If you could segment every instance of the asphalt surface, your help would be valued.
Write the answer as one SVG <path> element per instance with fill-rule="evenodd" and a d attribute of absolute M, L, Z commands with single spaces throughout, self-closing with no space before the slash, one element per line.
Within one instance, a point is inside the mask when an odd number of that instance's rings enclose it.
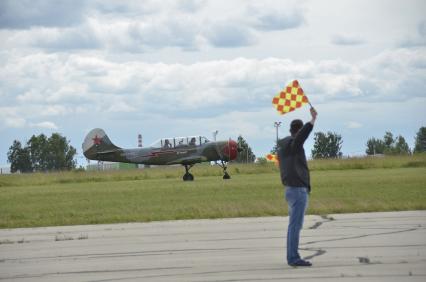
<path fill-rule="evenodd" d="M 306 217 L 301 240 L 301 255 L 314 262 L 311 268 L 292 268 L 285 263 L 285 239 L 288 217 L 239 218 L 212 220 L 198 220 L 121 224 L 12 229 L 0 229 L 0 281 L 214 281 L 426 281 L 426 211 L 348 214 Z"/>

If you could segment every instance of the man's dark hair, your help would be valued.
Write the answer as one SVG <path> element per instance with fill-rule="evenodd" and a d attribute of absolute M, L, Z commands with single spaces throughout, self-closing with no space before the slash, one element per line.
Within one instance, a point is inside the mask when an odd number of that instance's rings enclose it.
<path fill-rule="evenodd" d="M 297 120 L 293 120 L 290 125 L 290 131 L 291 135 L 295 135 L 303 126 L 303 121 L 299 119 L 295 119 Z"/>

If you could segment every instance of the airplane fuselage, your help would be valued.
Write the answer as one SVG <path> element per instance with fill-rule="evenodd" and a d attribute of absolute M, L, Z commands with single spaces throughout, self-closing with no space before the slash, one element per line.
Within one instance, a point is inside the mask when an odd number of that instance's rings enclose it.
<path fill-rule="evenodd" d="M 149 147 L 145 148 L 123 149 L 115 149 L 104 151 L 94 152 L 90 154 L 85 154 L 88 159 L 104 161 L 131 163 L 153 165 L 190 164 L 211 161 L 216 161 L 222 158 L 228 159 L 230 158 L 223 153 L 221 157 L 217 150 L 223 149 L 224 146 L 227 146 L 227 142 L 220 141 L 218 142 L 211 142 L 198 146 L 190 146 L 171 148 L 151 148 Z"/>

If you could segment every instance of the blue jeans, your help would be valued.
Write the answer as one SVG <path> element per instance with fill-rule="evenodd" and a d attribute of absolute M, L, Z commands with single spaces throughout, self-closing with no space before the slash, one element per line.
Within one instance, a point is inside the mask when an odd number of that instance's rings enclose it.
<path fill-rule="evenodd" d="M 294 187 L 286 186 L 285 197 L 288 204 L 289 220 L 288 230 L 287 235 L 287 261 L 289 264 L 294 263 L 301 259 L 301 258 L 298 252 L 300 232 L 302 228 L 304 219 L 304 215 L 308 205 L 308 189 L 305 187 Z"/>

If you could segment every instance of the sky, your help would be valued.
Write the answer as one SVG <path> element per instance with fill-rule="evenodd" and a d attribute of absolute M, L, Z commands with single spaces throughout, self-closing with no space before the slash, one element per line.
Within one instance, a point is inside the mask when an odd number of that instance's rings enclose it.
<path fill-rule="evenodd" d="M 308 105 L 286 115 L 279 115 L 271 104 L 272 98 L 290 81 L 297 79 L 319 115 L 313 132 L 334 132 L 341 135 L 343 140 L 342 151 L 344 155 L 357 156 L 365 153 L 367 139 L 382 138 L 386 131 L 403 136 L 412 149 L 418 129 L 426 124 L 426 1 L 402 0 L 257 1 L 229 0 L 200 1 L 196 0 L 154 1 L 0 0 L 0 165 L 7 165 L 7 151 L 15 139 L 25 142 L 33 135 L 59 133 L 66 137 L 77 150 L 78 164 L 86 164 L 81 147 L 85 136 L 92 128 L 102 128 L 117 146 L 128 148 L 137 147 L 137 134 L 142 134 L 144 147 L 160 138 L 178 136 L 201 135 L 211 139 L 214 131 L 218 130 L 217 138 L 225 140 L 242 135 L 258 157 L 266 156 L 274 145 L 276 134 L 274 122 L 280 120 L 279 137 L 288 135 L 289 122 L 294 119 L 310 120 Z M 313 133 L 304 146 L 309 157 L 313 143 Z"/>

